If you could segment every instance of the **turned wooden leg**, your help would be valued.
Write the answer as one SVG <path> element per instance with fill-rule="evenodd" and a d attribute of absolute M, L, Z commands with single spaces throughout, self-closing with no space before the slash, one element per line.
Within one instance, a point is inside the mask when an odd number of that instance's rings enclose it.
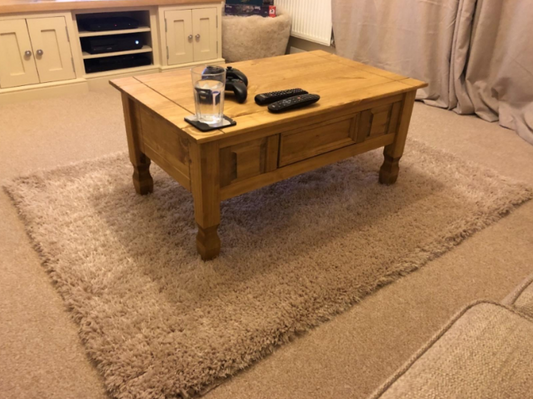
<path fill-rule="evenodd" d="M 122 93 L 122 100 L 128 146 L 129 156 L 134 169 L 133 176 L 133 182 L 136 192 L 143 195 L 153 192 L 153 180 L 149 171 L 151 161 L 142 151 L 142 132 L 138 125 L 137 106 L 135 102 L 126 95 L 128 94 Z"/>
<path fill-rule="evenodd" d="M 399 161 L 403 154 L 410 121 L 414 105 L 416 91 L 406 93 L 404 96 L 399 123 L 393 143 L 384 147 L 384 162 L 381 167 L 379 175 L 379 181 L 381 184 L 390 185 L 394 184 L 397 180 L 399 172 Z"/>
<path fill-rule="evenodd" d="M 381 184 L 390 185 L 394 184 L 397 180 L 399 171 L 399 163 L 400 157 L 394 158 L 385 153 L 384 156 L 385 160 L 381 167 L 379 177 L 379 181 Z"/>
<path fill-rule="evenodd" d="M 134 171 L 132 176 L 135 189 L 138 194 L 145 195 L 153 192 L 153 180 L 149 170 L 151 161 L 148 157 L 143 154 L 140 155 L 139 160 L 136 164 L 132 162 L 133 167 Z"/>
<path fill-rule="evenodd" d="M 196 240 L 198 252 L 203 260 L 212 260 L 220 254 L 221 242 L 217 232 L 217 229 L 220 223 L 220 187 L 219 154 L 218 142 L 212 142 L 201 144 L 190 141 L 189 146 L 191 165 L 191 187 L 194 200 L 195 214 L 195 218 L 198 228 Z"/>
<path fill-rule="evenodd" d="M 196 239 L 197 247 L 198 252 L 203 260 L 210 260 L 216 258 L 220 252 L 221 242 L 217 232 L 218 226 L 213 226 L 205 229 L 198 225 L 198 231 Z"/>

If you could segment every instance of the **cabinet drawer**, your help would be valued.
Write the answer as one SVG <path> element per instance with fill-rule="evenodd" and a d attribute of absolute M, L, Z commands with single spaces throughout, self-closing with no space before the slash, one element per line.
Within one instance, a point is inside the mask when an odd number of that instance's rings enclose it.
<path fill-rule="evenodd" d="M 224 187 L 234 183 L 255 177 L 261 174 L 275 170 L 277 167 L 279 135 L 275 135 L 223 148 L 220 151 L 220 186 Z"/>
<path fill-rule="evenodd" d="M 397 126 L 402 101 L 371 108 L 357 114 L 338 118 L 315 125 L 296 129 L 281 134 L 280 143 L 279 166 L 281 167 L 331 151 L 347 146 L 362 142 L 368 139 L 395 133 Z"/>

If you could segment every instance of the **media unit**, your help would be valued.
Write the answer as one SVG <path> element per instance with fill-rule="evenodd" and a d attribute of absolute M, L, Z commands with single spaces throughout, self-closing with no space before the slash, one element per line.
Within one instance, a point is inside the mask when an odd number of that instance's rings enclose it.
<path fill-rule="evenodd" d="M 0 58 L 0 104 L 41 97 L 87 91 L 94 88 L 107 87 L 109 79 L 136 74 L 152 73 L 168 69 L 181 68 L 204 63 L 221 63 L 221 15 L 223 3 L 219 0 L 74 0 L 58 2 L 27 0 L 4 0 L 0 5 L 0 54 L 7 55 Z"/>

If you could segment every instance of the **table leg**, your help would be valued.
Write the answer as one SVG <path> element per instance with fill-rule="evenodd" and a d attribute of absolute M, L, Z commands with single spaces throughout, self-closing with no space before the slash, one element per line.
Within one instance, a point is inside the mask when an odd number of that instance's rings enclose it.
<path fill-rule="evenodd" d="M 134 170 L 132 177 L 134 186 L 137 193 L 143 195 L 153 192 L 153 180 L 149 170 L 151 161 L 145 154 L 141 153 L 139 157 L 135 159 L 132 163 Z"/>
<path fill-rule="evenodd" d="M 404 100 L 398 128 L 395 137 L 394 142 L 384 148 L 384 162 L 381 167 L 379 177 L 379 183 L 387 185 L 391 185 L 395 183 L 398 177 L 399 169 L 399 161 L 403 154 L 414 103 L 416 95 L 416 90 L 411 92 L 406 93 Z"/>
<path fill-rule="evenodd" d="M 211 142 L 203 144 L 199 144 L 191 141 L 189 147 L 191 163 L 191 186 L 194 199 L 195 215 L 195 219 L 198 227 L 198 231 L 196 239 L 198 252 L 203 260 L 210 260 L 215 258 L 219 255 L 221 244 L 217 231 L 220 221 L 220 181 L 219 158 L 219 148 L 217 142 Z"/>
<path fill-rule="evenodd" d="M 387 185 L 391 185 L 395 183 L 397 179 L 399 171 L 399 161 L 401 157 L 394 158 L 387 153 L 387 147 L 385 147 L 384 154 L 385 159 L 381 167 L 379 177 L 379 183 Z"/>
<path fill-rule="evenodd" d="M 132 176 L 135 189 L 138 194 L 144 195 L 153 192 L 153 180 L 149 170 L 151 161 L 141 150 L 142 138 L 138 120 L 136 104 L 127 95 L 123 93 L 122 98 L 129 153 L 130 160 L 133 166 L 134 171 Z"/>

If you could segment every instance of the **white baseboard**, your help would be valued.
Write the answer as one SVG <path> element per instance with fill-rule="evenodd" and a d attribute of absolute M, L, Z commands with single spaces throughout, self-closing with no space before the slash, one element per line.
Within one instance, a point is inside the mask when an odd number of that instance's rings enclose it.
<path fill-rule="evenodd" d="M 289 53 L 292 54 L 306 52 L 305 50 L 295 47 L 291 46 L 290 49 Z"/>
<path fill-rule="evenodd" d="M 336 49 L 331 46 L 326 46 L 295 37 L 291 36 L 289 40 L 289 49 L 290 53 L 293 53 L 293 48 L 295 53 L 306 51 L 321 50 L 332 53 L 336 53 Z"/>
<path fill-rule="evenodd" d="M 51 85 L 53 84 L 35 85 L 32 87 L 24 87 L 4 90 L 0 95 L 0 105 L 5 105 L 13 103 L 45 98 L 56 97 L 73 94 L 83 94 L 89 92 L 89 86 L 86 80 L 81 79 L 77 79 L 74 81 L 66 81 L 61 84 Z"/>

